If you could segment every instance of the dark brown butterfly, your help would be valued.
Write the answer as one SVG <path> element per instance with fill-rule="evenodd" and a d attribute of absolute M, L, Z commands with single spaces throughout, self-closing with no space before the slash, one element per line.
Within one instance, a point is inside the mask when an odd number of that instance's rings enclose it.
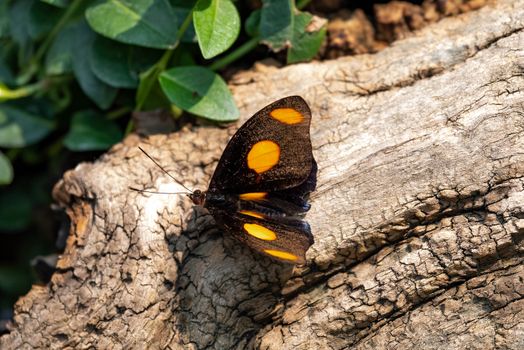
<path fill-rule="evenodd" d="M 305 252 L 314 242 L 309 226 L 303 217 L 310 207 L 307 201 L 308 194 L 316 188 L 317 165 L 313 156 L 310 135 L 311 112 L 306 102 L 300 96 L 290 96 L 277 101 L 265 107 L 248 120 L 235 134 L 229 142 L 224 151 L 212 178 L 207 191 L 196 190 L 187 194 L 196 205 L 201 205 L 208 209 L 220 227 L 226 232 L 253 249 L 278 260 L 293 263 L 305 263 Z"/>

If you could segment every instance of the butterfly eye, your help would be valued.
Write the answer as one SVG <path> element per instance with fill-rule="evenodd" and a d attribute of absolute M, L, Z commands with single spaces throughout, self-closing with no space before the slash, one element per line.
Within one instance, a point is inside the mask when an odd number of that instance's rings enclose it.
<path fill-rule="evenodd" d="M 294 125 L 292 124 L 297 124 L 303 121 L 304 117 L 301 113 L 296 110 L 292 108 L 278 108 L 270 112 L 270 116 L 279 121 L 285 124 Z"/>
<path fill-rule="evenodd" d="M 265 172 L 269 170 L 279 163 L 280 155 L 280 147 L 275 142 L 268 140 L 264 140 L 258 142 L 253 145 L 247 156 L 247 163 L 249 168 L 253 170 L 259 174 Z"/>

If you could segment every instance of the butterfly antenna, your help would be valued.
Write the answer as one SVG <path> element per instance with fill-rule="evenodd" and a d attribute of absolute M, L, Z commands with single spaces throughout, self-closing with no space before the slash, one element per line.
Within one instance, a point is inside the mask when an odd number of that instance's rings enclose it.
<path fill-rule="evenodd" d="M 131 187 L 127 187 L 131 190 L 142 193 L 159 194 L 189 194 L 186 192 L 163 192 L 144 190 L 139 189 L 129 186 Z"/>
<path fill-rule="evenodd" d="M 167 175 L 177 183 L 187 190 L 191 193 L 193 193 L 193 191 L 192 191 L 180 182 L 165 170 L 156 160 L 147 153 L 139 146 L 137 147 L 156 165 Z M 148 191 L 139 190 L 139 191 L 146 192 Z"/>

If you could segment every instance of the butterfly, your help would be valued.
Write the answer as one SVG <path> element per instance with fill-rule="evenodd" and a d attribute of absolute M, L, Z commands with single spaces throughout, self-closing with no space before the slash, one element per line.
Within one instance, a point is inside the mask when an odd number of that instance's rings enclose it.
<path fill-rule="evenodd" d="M 222 230 L 254 250 L 279 261 L 297 264 L 305 264 L 305 253 L 314 242 L 310 227 L 303 217 L 310 207 L 308 196 L 316 187 L 317 164 L 313 156 L 310 134 L 311 111 L 304 99 L 298 96 L 291 96 L 279 100 L 258 111 L 238 129 L 225 148 L 209 184 L 207 191 L 195 190 L 187 194 L 195 205 L 200 205 L 208 210 Z M 157 162 L 146 153 L 151 160 L 167 173 Z"/>

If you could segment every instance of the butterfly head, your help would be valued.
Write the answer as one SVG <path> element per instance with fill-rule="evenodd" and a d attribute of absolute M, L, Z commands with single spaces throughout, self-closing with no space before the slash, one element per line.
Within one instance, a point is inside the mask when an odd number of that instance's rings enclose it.
<path fill-rule="evenodd" d="M 189 197 L 195 205 L 200 205 L 201 207 L 204 203 L 206 198 L 206 193 L 202 191 L 197 189 L 198 190 L 194 190 L 192 193 L 188 194 Z"/>

